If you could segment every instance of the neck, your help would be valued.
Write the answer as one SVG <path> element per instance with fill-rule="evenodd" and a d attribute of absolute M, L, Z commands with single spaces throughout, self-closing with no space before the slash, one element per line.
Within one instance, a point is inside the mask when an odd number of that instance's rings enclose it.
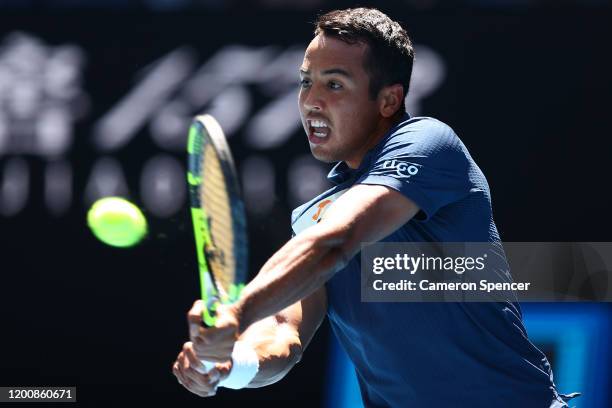
<path fill-rule="evenodd" d="M 355 156 L 354 158 L 344 161 L 350 169 L 357 169 L 360 165 L 363 159 L 368 152 L 377 145 L 380 141 L 387 133 L 387 132 L 399 122 L 403 116 L 403 113 L 399 114 L 399 113 L 390 118 L 386 118 L 378 123 L 378 124 L 372 132 L 370 137 Z"/>

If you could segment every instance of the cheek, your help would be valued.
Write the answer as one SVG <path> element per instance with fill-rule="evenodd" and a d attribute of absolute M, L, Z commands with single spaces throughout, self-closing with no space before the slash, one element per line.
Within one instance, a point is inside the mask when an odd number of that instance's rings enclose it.
<path fill-rule="evenodd" d="M 371 124 L 373 117 L 373 108 L 370 104 L 364 103 L 350 103 L 343 106 L 337 112 L 340 116 L 340 123 L 342 123 L 342 128 L 350 134 L 358 134 L 362 129 L 366 128 Z"/>
<path fill-rule="evenodd" d="M 304 109 L 302 100 L 303 100 L 301 93 L 300 94 L 298 98 L 298 108 L 300 119 L 302 125 L 305 130 L 307 129 L 306 125 L 305 116 L 306 114 L 305 109 Z"/>

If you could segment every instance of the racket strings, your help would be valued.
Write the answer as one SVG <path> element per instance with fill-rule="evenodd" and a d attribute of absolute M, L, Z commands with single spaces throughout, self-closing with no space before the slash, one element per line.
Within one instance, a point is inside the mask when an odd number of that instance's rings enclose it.
<path fill-rule="evenodd" d="M 234 272 L 236 268 L 234 241 L 234 230 L 232 222 L 232 213 L 229 196 L 220 160 L 213 146 L 209 144 L 205 147 L 202 159 L 202 175 L 201 202 L 207 214 L 212 246 L 204 249 L 222 301 L 228 298 L 231 285 L 234 283 Z"/>

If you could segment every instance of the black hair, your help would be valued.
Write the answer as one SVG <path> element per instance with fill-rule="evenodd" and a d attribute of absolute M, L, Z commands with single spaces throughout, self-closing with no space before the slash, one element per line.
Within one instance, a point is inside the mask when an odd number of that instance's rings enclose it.
<path fill-rule="evenodd" d="M 363 61 L 365 70 L 370 76 L 369 90 L 370 98 L 375 99 L 382 88 L 393 84 L 401 84 L 403 88 L 404 98 L 408 93 L 414 58 L 414 52 L 412 43 L 407 33 L 398 22 L 392 20 L 387 15 L 376 9 L 370 8 L 351 8 L 342 10 L 335 10 L 319 16 L 315 24 L 315 35 L 322 34 L 337 38 L 349 44 L 364 43 L 368 45 L 368 49 Z M 401 111 L 406 109 L 402 100 Z"/>

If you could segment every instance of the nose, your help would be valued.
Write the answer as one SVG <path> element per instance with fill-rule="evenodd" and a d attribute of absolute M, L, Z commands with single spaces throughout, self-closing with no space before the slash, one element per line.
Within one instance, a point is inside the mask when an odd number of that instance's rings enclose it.
<path fill-rule="evenodd" d="M 321 96 L 321 91 L 320 93 L 314 85 L 307 89 L 303 89 L 300 93 L 300 100 L 303 108 L 309 111 L 321 111 L 324 106 L 324 102 Z"/>

